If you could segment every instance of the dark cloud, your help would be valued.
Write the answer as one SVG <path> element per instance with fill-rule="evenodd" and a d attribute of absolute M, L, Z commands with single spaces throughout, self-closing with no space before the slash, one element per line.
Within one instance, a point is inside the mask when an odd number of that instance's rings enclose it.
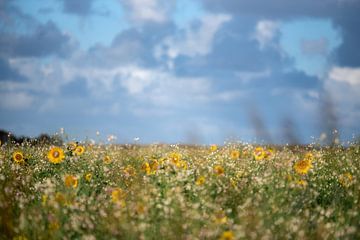
<path fill-rule="evenodd" d="M 146 28 L 141 29 L 135 28 L 130 28 L 121 32 L 114 37 L 110 46 L 105 46 L 98 44 L 92 47 L 83 55 L 82 55 L 78 61 L 79 66 L 95 66 L 101 68 L 110 68 L 118 66 L 121 64 L 136 64 L 145 67 L 151 67 L 158 66 L 158 63 L 154 56 L 154 48 L 162 39 L 173 31 L 174 31 L 174 25 L 169 24 L 159 27 L 154 24 L 148 24 Z"/>
<path fill-rule="evenodd" d="M 63 11 L 66 13 L 83 16 L 90 14 L 92 11 L 92 5 L 94 1 L 95 0 L 61 0 L 63 3 Z"/>
<path fill-rule="evenodd" d="M 231 79 L 237 82 L 239 78 L 233 76 L 235 72 L 262 72 L 268 69 L 279 69 L 292 64 L 291 59 L 282 56 L 276 46 L 272 46 L 260 49 L 258 42 L 252 37 L 257 20 L 257 18 L 251 17 L 244 17 L 234 16 L 231 21 L 223 26 L 217 33 L 210 53 L 204 56 L 187 57 L 183 56 L 178 57 L 175 62 L 177 74 L 192 76 L 206 76 L 217 79 L 226 79 L 226 81 L 222 81 L 221 85 L 231 84 Z M 274 43 L 277 41 L 275 36 Z"/>
<path fill-rule="evenodd" d="M 23 76 L 10 66 L 9 62 L 6 59 L 0 58 L 0 81 L 2 80 L 21 81 L 25 80 L 25 77 Z"/>
<path fill-rule="evenodd" d="M 245 89 L 250 92 L 257 96 L 265 97 L 265 102 L 267 102 L 266 97 L 272 97 L 270 93 L 274 93 L 276 94 L 284 92 L 289 92 L 289 93 L 298 91 L 300 92 L 304 91 L 304 92 L 313 90 L 317 91 L 321 89 L 322 83 L 320 79 L 316 77 L 307 75 L 303 72 L 294 70 L 292 71 L 285 72 L 280 69 L 275 69 L 270 73 L 264 75 L 255 79 L 251 79 L 247 81 L 241 81 L 241 78 L 239 78 L 228 82 L 230 83 L 228 87 L 239 89 Z M 305 96 L 311 98 L 311 96 Z"/>
<path fill-rule="evenodd" d="M 353 67 L 360 66 L 360 52 L 354 50 L 360 41 L 360 32 L 358 29 L 360 25 L 360 1 L 352 0 L 345 0 L 341 1 L 337 0 L 331 0 L 313 1 L 309 0 L 299 1 L 277 0 L 269 1 L 255 0 L 233 1 L 203 0 L 204 6 L 212 11 L 221 12 L 229 12 L 235 15 L 245 16 L 243 15 L 255 16 L 259 19 L 288 20 L 298 18 L 326 18 L 331 19 L 334 24 L 334 26 L 340 28 L 343 42 L 337 50 L 338 64 L 345 66 L 351 66 Z"/>
<path fill-rule="evenodd" d="M 87 97 L 89 96 L 89 92 L 87 87 L 87 83 L 85 79 L 83 78 L 77 78 L 72 81 L 63 86 L 62 85 L 61 91 L 64 97 L 77 97 L 82 98 Z"/>
<path fill-rule="evenodd" d="M 224 11 L 244 15 L 254 15 L 260 18 L 267 18 L 280 19 L 302 17 L 324 17 L 335 16 L 342 12 L 359 5 L 356 1 L 347 1 L 329 0 L 315 1 L 307 0 L 299 1 L 277 0 L 268 1 L 256 0 L 230 1 L 207 0 L 203 0 L 205 6 L 214 11 Z"/>
<path fill-rule="evenodd" d="M 322 83 L 320 79 L 314 76 L 309 76 L 304 73 L 305 72 L 293 70 L 295 71 L 287 72 L 278 72 L 274 73 L 268 81 L 266 79 L 263 83 L 265 88 L 267 87 L 268 88 L 272 87 L 276 88 L 280 87 L 282 88 L 303 89 L 318 89 L 320 88 Z"/>
<path fill-rule="evenodd" d="M 350 9 L 345 13 L 336 17 L 335 20 L 336 26 L 340 27 L 343 42 L 340 46 L 337 51 L 337 55 L 338 59 L 340 65 L 354 67 L 360 67 L 360 51 L 357 50 L 360 39 L 360 33 L 359 29 L 360 23 L 360 0 L 359 3 L 357 6 L 352 9 Z"/>
<path fill-rule="evenodd" d="M 15 57 L 42 57 L 52 55 L 63 57 L 69 56 L 77 46 L 77 43 L 66 34 L 61 31 L 54 22 L 50 21 L 44 24 L 39 22 L 33 17 L 22 12 L 19 7 L 13 4 L 13 1 L 0 1 L 0 56 L 4 58 Z M 23 29 L 21 33 L 16 30 Z"/>
<path fill-rule="evenodd" d="M 70 55 L 76 47 L 76 43 L 67 35 L 61 32 L 58 28 L 53 22 L 50 21 L 45 24 L 39 24 L 34 31 L 28 34 L 24 34 L 20 35 L 13 33 L 3 33 L 0 37 L 0 55 L 6 56 L 19 57 L 42 57 L 51 55 L 55 55 L 61 57 L 65 57 Z"/>

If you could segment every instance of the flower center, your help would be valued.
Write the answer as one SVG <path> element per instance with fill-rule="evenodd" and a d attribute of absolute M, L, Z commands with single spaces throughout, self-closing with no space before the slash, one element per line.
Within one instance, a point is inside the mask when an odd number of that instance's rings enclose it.
<path fill-rule="evenodd" d="M 54 151 L 52 155 L 53 155 L 54 158 L 58 158 L 60 155 L 61 154 L 57 151 Z"/>
<path fill-rule="evenodd" d="M 23 159 L 22 158 L 21 154 L 16 154 L 15 157 L 15 159 L 19 161 Z"/>

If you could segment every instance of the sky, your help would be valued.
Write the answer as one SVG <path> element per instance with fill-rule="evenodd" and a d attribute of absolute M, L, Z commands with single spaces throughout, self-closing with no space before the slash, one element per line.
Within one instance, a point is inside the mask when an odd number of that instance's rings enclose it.
<path fill-rule="evenodd" d="M 37 136 L 41 133 L 56 134 L 62 127 L 70 139 L 105 139 L 110 135 L 116 136 L 116 142 L 131 143 L 137 137 L 141 143 L 192 143 L 207 144 L 238 140 L 249 142 L 288 143 L 310 143 L 331 135 L 332 129 L 337 129 L 341 142 L 350 141 L 360 134 L 360 29 L 360 0 L 324 0 L 320 1 L 256 0 L 229 1 L 209 0 L 0 0 L 0 127 L 19 135 Z"/>

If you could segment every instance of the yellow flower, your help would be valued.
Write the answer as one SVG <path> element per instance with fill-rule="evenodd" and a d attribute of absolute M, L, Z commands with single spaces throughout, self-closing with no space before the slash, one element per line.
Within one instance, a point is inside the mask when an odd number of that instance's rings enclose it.
<path fill-rule="evenodd" d="M 105 164 L 110 164 L 112 161 L 110 157 L 111 156 L 106 155 L 103 160 Z"/>
<path fill-rule="evenodd" d="M 232 178 L 230 178 L 230 183 L 233 188 L 237 188 L 237 182 Z"/>
<path fill-rule="evenodd" d="M 306 160 L 313 161 L 314 159 L 314 157 L 312 153 L 311 152 L 307 152 L 304 156 L 304 160 Z"/>
<path fill-rule="evenodd" d="M 136 204 L 135 211 L 138 215 L 144 214 L 146 210 L 145 205 L 141 203 L 137 203 L 139 204 Z"/>
<path fill-rule="evenodd" d="M 286 180 L 291 182 L 293 179 L 293 177 L 289 174 L 286 175 Z"/>
<path fill-rule="evenodd" d="M 301 179 L 296 181 L 297 185 L 304 187 L 307 186 L 307 182 L 304 180 Z"/>
<path fill-rule="evenodd" d="M 135 169 L 130 165 L 129 165 L 124 169 L 124 173 L 128 176 L 134 176 L 136 173 Z"/>
<path fill-rule="evenodd" d="M 220 238 L 220 240 L 232 240 L 234 239 L 234 235 L 232 231 L 224 231 Z"/>
<path fill-rule="evenodd" d="M 255 160 L 259 161 L 263 160 L 266 156 L 266 154 L 263 148 L 261 147 L 256 147 L 253 153 Z"/>
<path fill-rule="evenodd" d="M 225 224 L 227 221 L 227 217 L 224 212 L 225 211 L 219 211 L 215 213 L 215 223 L 220 224 Z"/>
<path fill-rule="evenodd" d="M 49 225 L 49 229 L 53 231 L 55 231 L 59 229 L 60 227 L 60 225 L 58 221 L 56 220 L 52 221 L 51 221 Z"/>
<path fill-rule="evenodd" d="M 23 153 L 20 151 L 15 151 L 14 153 L 13 151 L 12 158 L 17 164 L 21 164 L 25 162 L 24 159 Z"/>
<path fill-rule="evenodd" d="M 151 174 L 151 168 L 148 162 L 145 162 L 142 166 L 142 170 L 146 172 L 147 175 Z"/>
<path fill-rule="evenodd" d="M 232 150 L 230 156 L 231 154 L 231 158 L 235 160 L 238 159 L 239 159 L 240 155 L 240 152 L 237 150 Z"/>
<path fill-rule="evenodd" d="M 180 160 L 181 160 L 181 155 L 178 153 L 174 152 L 170 154 L 169 158 L 172 163 L 177 166 L 178 165 Z"/>
<path fill-rule="evenodd" d="M 67 149 L 71 151 L 75 151 L 76 147 L 77 147 L 77 143 L 73 142 L 70 142 L 66 145 L 68 145 L 67 148 Z"/>
<path fill-rule="evenodd" d="M 224 170 L 222 166 L 218 165 L 217 165 L 215 166 L 214 167 L 214 173 L 219 176 L 220 175 L 224 174 Z"/>
<path fill-rule="evenodd" d="M 163 166 L 166 160 L 166 158 L 160 158 L 159 161 L 159 165 L 162 166 Z"/>
<path fill-rule="evenodd" d="M 312 165 L 311 160 L 305 159 L 303 160 L 301 160 L 295 163 L 294 167 L 295 171 L 299 174 L 303 174 L 303 175 L 308 173 L 308 172 L 312 167 Z"/>
<path fill-rule="evenodd" d="M 271 148 L 267 148 L 269 149 L 264 150 L 264 158 L 267 159 L 268 159 L 274 155 L 275 150 Z"/>
<path fill-rule="evenodd" d="M 61 204 L 65 204 L 66 203 L 66 199 L 64 195 L 65 194 L 60 193 L 62 192 L 57 192 L 55 195 L 55 201 Z"/>
<path fill-rule="evenodd" d="M 338 180 L 340 184 L 344 187 L 349 187 L 351 184 L 353 179 L 352 175 L 348 172 L 346 173 L 345 173 L 341 175 L 340 175 Z"/>
<path fill-rule="evenodd" d="M 200 176 L 196 181 L 196 185 L 200 186 L 204 184 L 206 179 L 205 178 L 204 176 Z"/>
<path fill-rule="evenodd" d="M 185 170 L 189 167 L 188 166 L 187 162 L 182 160 L 182 161 L 179 162 L 177 166 L 177 167 L 181 168 Z"/>
<path fill-rule="evenodd" d="M 76 188 L 78 185 L 78 180 L 75 176 L 71 175 L 66 175 L 68 176 L 65 176 L 64 180 L 66 188 L 67 187 L 71 187 Z"/>
<path fill-rule="evenodd" d="M 155 159 L 153 159 L 150 163 L 149 165 L 151 169 L 152 172 L 156 172 L 154 171 L 158 170 L 159 164 L 157 160 Z"/>
<path fill-rule="evenodd" d="M 73 152 L 75 155 L 79 156 L 83 154 L 85 150 L 84 146 L 78 145 L 80 146 L 77 146 Z"/>
<path fill-rule="evenodd" d="M 53 147 L 49 150 L 48 154 L 48 158 L 50 162 L 56 164 L 62 162 L 64 158 L 64 153 L 62 149 L 58 147 Z"/>
<path fill-rule="evenodd" d="M 85 176 L 85 180 L 89 182 L 90 182 L 92 177 L 92 173 L 87 173 Z"/>
<path fill-rule="evenodd" d="M 218 148 L 216 144 L 212 144 L 210 147 L 210 151 L 213 152 L 215 152 Z"/>
<path fill-rule="evenodd" d="M 125 196 L 125 195 L 124 191 L 120 188 L 115 188 L 114 190 L 113 188 L 111 195 L 111 199 L 113 203 L 120 203 L 124 200 Z"/>
<path fill-rule="evenodd" d="M 47 202 L 48 196 L 45 194 L 43 194 L 42 197 L 42 205 L 45 206 Z"/>

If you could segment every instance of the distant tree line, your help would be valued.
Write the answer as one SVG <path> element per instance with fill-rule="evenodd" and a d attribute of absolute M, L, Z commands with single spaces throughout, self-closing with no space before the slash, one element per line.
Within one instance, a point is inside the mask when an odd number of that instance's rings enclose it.
<path fill-rule="evenodd" d="M 0 129 L 0 138 L 1 144 L 7 143 L 20 144 L 27 143 L 33 145 L 41 144 L 56 145 L 60 145 L 64 142 L 63 141 L 60 137 L 55 135 L 51 136 L 48 134 L 43 133 L 38 136 L 39 137 L 18 136 L 15 135 L 6 130 Z"/>

